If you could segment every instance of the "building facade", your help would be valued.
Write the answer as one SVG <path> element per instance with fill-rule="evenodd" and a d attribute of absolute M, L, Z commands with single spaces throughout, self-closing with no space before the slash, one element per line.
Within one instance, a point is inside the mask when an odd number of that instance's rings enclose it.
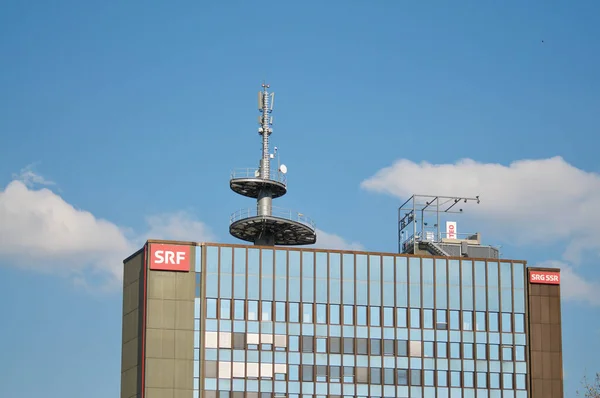
<path fill-rule="evenodd" d="M 562 358 L 560 312 L 560 270 L 529 268 L 524 261 L 422 256 L 412 255 L 183 242 L 151 241 L 124 262 L 122 398 L 321 397 L 373 397 L 562 398 Z"/>

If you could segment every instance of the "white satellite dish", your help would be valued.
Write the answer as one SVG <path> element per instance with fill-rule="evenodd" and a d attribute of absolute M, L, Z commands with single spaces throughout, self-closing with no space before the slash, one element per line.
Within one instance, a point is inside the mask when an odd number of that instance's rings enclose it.
<path fill-rule="evenodd" d="M 279 168 L 280 172 L 284 174 L 288 173 L 287 172 L 287 167 L 283 164 L 281 164 Z"/>

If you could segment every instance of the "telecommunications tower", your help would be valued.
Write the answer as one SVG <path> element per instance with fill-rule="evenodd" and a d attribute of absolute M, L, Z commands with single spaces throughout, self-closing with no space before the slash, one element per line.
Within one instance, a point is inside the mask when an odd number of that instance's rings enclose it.
<path fill-rule="evenodd" d="M 235 169 L 231 174 L 230 188 L 240 195 L 256 199 L 257 203 L 256 207 L 240 210 L 232 214 L 230 218 L 230 234 L 239 239 L 263 246 L 286 245 L 304 245 L 316 243 L 316 231 L 315 224 L 307 217 L 300 213 L 278 208 L 272 206 L 272 199 L 279 198 L 287 193 L 287 183 L 286 178 L 287 168 L 284 164 L 280 164 L 276 146 L 271 154 L 269 148 L 269 137 L 272 132 L 273 117 L 271 115 L 273 108 L 274 93 L 268 92 L 269 84 L 262 84 L 262 90 L 258 94 L 258 107 L 261 114 L 258 119 L 260 125 L 258 132 L 262 137 L 262 155 L 258 168 Z M 274 171 L 271 167 L 271 160 L 277 158 L 277 167 Z"/>

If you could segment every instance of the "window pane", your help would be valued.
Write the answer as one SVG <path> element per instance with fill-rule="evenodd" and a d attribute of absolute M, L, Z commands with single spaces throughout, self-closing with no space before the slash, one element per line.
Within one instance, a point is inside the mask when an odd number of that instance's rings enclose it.
<path fill-rule="evenodd" d="M 377 306 L 381 305 L 381 256 L 370 255 L 369 258 L 369 271 L 370 291 L 369 289 L 370 300 L 369 304 L 373 306 Z"/>
<path fill-rule="evenodd" d="M 485 312 L 476 312 L 476 331 L 485 331 L 486 329 L 486 325 Z"/>
<path fill-rule="evenodd" d="M 459 311 L 450 311 L 450 329 L 455 330 L 459 330 L 460 328 L 460 315 Z"/>
<path fill-rule="evenodd" d="M 367 307 L 363 306 L 358 306 L 357 309 L 357 325 L 362 326 L 366 326 L 367 324 Z"/>
<path fill-rule="evenodd" d="M 343 304 L 354 304 L 354 297 L 355 293 L 354 284 L 355 276 L 354 259 L 354 255 L 350 254 L 343 254 L 343 262 L 342 266 L 343 270 Z"/>
<path fill-rule="evenodd" d="M 383 291 L 383 305 L 392 307 L 395 305 L 394 278 L 394 258 L 390 256 L 384 256 L 382 264 L 382 271 Z"/>
<path fill-rule="evenodd" d="M 220 319 L 231 319 L 231 301 L 228 299 L 221 299 L 220 302 Z"/>
<path fill-rule="evenodd" d="M 471 261 L 461 261 L 462 273 L 462 306 L 463 310 L 474 310 L 473 295 L 473 267 Z"/>
<path fill-rule="evenodd" d="M 423 295 L 423 305 L 421 305 L 425 308 L 433 308 L 434 306 L 434 285 L 432 284 L 424 284 L 422 285 Z"/>
<path fill-rule="evenodd" d="M 434 273 L 433 258 L 422 258 L 422 277 L 423 301 L 422 306 L 426 308 L 434 308 Z"/>
<path fill-rule="evenodd" d="M 289 322 L 294 323 L 299 323 L 299 304 L 297 303 L 289 303 L 289 312 L 288 316 Z"/>
<path fill-rule="evenodd" d="M 316 283 L 320 288 L 316 290 L 316 303 L 327 303 L 328 290 L 327 271 L 328 271 L 327 264 L 327 253 L 319 252 L 315 253 L 316 259 L 315 271 L 316 279 Z"/>
<path fill-rule="evenodd" d="M 437 372 L 437 385 L 443 387 L 444 387 L 448 386 L 447 371 L 440 370 L 438 371 Z"/>
<path fill-rule="evenodd" d="M 306 303 L 312 303 L 314 300 L 314 253 L 310 252 L 302 252 L 302 301 Z"/>
<path fill-rule="evenodd" d="M 407 357 L 408 355 L 408 342 L 405 340 L 398 340 L 397 343 L 397 356 L 402 357 Z"/>
<path fill-rule="evenodd" d="M 413 307 L 410 311 L 410 327 L 413 328 L 419 329 L 421 327 L 420 314 L 420 309 L 414 308 Z"/>
<path fill-rule="evenodd" d="M 426 329 L 433 329 L 433 325 L 434 321 L 433 316 L 433 310 L 429 309 L 424 309 L 423 312 L 423 328 Z"/>
<path fill-rule="evenodd" d="M 340 306 L 336 304 L 331 304 L 329 308 L 330 313 L 329 311 L 330 324 L 339 325 L 340 323 Z"/>
<path fill-rule="evenodd" d="M 368 281 L 368 277 L 367 256 L 365 255 L 356 255 L 355 262 L 356 260 L 356 280 L 363 281 Z"/>
<path fill-rule="evenodd" d="M 313 337 L 311 336 L 302 336 L 302 352 L 306 353 L 310 353 L 314 352 L 313 341 Z"/>
<path fill-rule="evenodd" d="M 275 320 L 278 322 L 286 322 L 286 306 L 284 302 L 277 302 L 276 305 L 276 316 Z"/>
<path fill-rule="evenodd" d="M 471 343 L 464 343 L 463 346 L 463 359 L 474 359 L 473 350 L 473 344 Z"/>
<path fill-rule="evenodd" d="M 394 356 L 395 353 L 394 350 L 395 341 L 391 339 L 385 339 L 383 343 L 383 354 L 387 356 Z"/>
<path fill-rule="evenodd" d="M 248 320 L 258 320 L 258 302 L 256 301 L 248 301 Z"/>
<path fill-rule="evenodd" d="M 515 346 L 515 360 L 518 361 L 525 361 L 525 347 L 523 346 Z"/>
<path fill-rule="evenodd" d="M 473 388 L 474 386 L 474 376 L 473 372 L 464 372 L 463 375 L 463 387 L 468 388 Z"/>
<path fill-rule="evenodd" d="M 421 273 L 420 258 L 410 257 L 409 260 L 409 267 L 410 289 L 410 306 L 417 308 L 421 307 L 420 289 L 421 281 Z"/>
<path fill-rule="evenodd" d="M 455 372 L 451 372 L 451 387 L 461 387 L 461 373 L 457 371 L 453 371 Z"/>
<path fill-rule="evenodd" d="M 371 307 L 369 308 L 370 322 L 370 326 L 372 326 L 376 327 L 381 325 L 380 318 L 380 307 Z"/>
<path fill-rule="evenodd" d="M 329 302 L 335 304 L 341 304 L 341 258 L 340 254 L 336 253 L 330 253 L 329 256 L 329 296 Z"/>
<path fill-rule="evenodd" d="M 383 310 L 383 326 L 388 327 L 392 327 L 394 326 L 393 313 L 393 308 L 388 307 L 384 307 Z"/>
<path fill-rule="evenodd" d="M 426 357 L 430 358 L 434 357 L 434 343 L 432 342 L 424 342 L 423 345 L 424 357 Z"/>
<path fill-rule="evenodd" d="M 346 354 L 353 354 L 354 352 L 354 339 L 352 338 L 343 338 L 343 353 Z"/>
<path fill-rule="evenodd" d="M 261 320 L 264 321 L 271 321 L 272 319 L 272 302 L 268 302 L 264 301 L 260 304 L 262 304 L 261 313 Z"/>
<path fill-rule="evenodd" d="M 287 253 L 281 250 L 277 250 L 275 256 L 275 299 L 281 301 L 287 300 Z"/>
<path fill-rule="evenodd" d="M 460 309 L 460 289 L 461 285 L 460 274 L 460 264 L 458 260 L 449 260 L 448 268 L 449 267 L 448 273 L 449 289 L 449 309 Z"/>
<path fill-rule="evenodd" d="M 302 323 L 313 323 L 313 308 L 312 304 L 306 303 L 302 304 L 302 306 L 303 311 L 302 312 Z"/>
<path fill-rule="evenodd" d="M 420 386 L 421 384 L 421 371 L 419 370 L 411 370 L 410 373 L 411 381 L 411 385 L 416 386 Z"/>
<path fill-rule="evenodd" d="M 370 369 L 371 373 L 371 378 L 370 383 L 373 384 L 381 384 L 381 369 L 379 368 L 372 368 Z"/>
<path fill-rule="evenodd" d="M 318 304 L 316 305 L 317 311 L 317 316 L 316 323 L 322 324 L 327 323 L 327 308 L 326 304 Z"/>
<path fill-rule="evenodd" d="M 436 356 L 439 358 L 446 358 L 447 356 L 447 343 L 443 342 L 437 342 L 437 347 Z"/>
<path fill-rule="evenodd" d="M 436 308 L 445 309 L 448 307 L 447 298 L 447 288 L 448 284 L 447 275 L 447 269 L 446 271 L 447 264 L 446 260 L 442 259 L 436 259 L 435 263 L 436 265 L 436 273 L 435 277 L 436 281 Z"/>
<path fill-rule="evenodd" d="M 397 372 L 397 384 L 402 386 L 404 385 L 408 385 L 408 370 L 404 369 L 398 369 Z"/>
<path fill-rule="evenodd" d="M 513 360 L 512 355 L 512 347 L 507 346 L 503 346 L 502 349 L 502 361 L 511 361 Z"/>
<path fill-rule="evenodd" d="M 487 348 L 486 344 L 477 344 L 476 347 L 476 359 L 480 360 L 484 360 L 487 359 Z"/>
<path fill-rule="evenodd" d="M 512 329 L 511 314 L 507 313 L 502 313 L 502 332 L 508 333 L 506 332 L 512 332 Z"/>
<path fill-rule="evenodd" d="M 506 312 L 512 312 L 512 270 L 511 263 L 504 263 L 504 262 L 500 264 L 500 273 L 501 295 L 501 311 Z"/>
<path fill-rule="evenodd" d="M 489 323 L 488 327 L 490 332 L 498 332 L 499 330 L 499 314 L 495 312 L 492 312 L 488 313 L 488 323 Z"/>
<path fill-rule="evenodd" d="M 459 343 L 450 343 L 450 357 L 454 359 L 458 359 L 461 358 L 461 352 L 460 354 L 461 348 L 461 344 Z"/>
<path fill-rule="evenodd" d="M 437 310 L 436 313 L 436 329 L 441 330 L 447 330 L 448 326 L 446 310 Z"/>
<path fill-rule="evenodd" d="M 354 323 L 354 318 L 353 313 L 354 307 L 351 305 L 344 305 L 344 317 L 343 322 L 344 320 L 344 325 L 353 325 Z"/>
<path fill-rule="evenodd" d="M 495 345 L 489 345 L 489 359 L 493 361 L 495 361 L 500 360 L 499 349 L 500 347 L 501 346 L 493 344 Z"/>
<path fill-rule="evenodd" d="M 379 339 L 371 339 L 370 342 L 371 355 L 375 355 L 377 356 L 381 355 L 381 340 Z"/>
<path fill-rule="evenodd" d="M 463 311 L 463 330 L 468 331 L 472 331 L 473 329 L 473 313 L 470 311 Z"/>
<path fill-rule="evenodd" d="M 406 328 L 407 326 L 407 309 L 405 308 L 397 308 L 396 311 L 396 326 L 400 328 Z"/>
<path fill-rule="evenodd" d="M 339 354 L 341 351 L 341 338 L 337 337 L 332 337 L 328 339 L 329 345 L 329 349 L 330 353 Z"/>
<path fill-rule="evenodd" d="M 481 261 L 476 261 L 474 270 L 475 272 L 475 304 L 476 310 L 483 311 L 487 310 L 486 270 L 486 266 L 485 262 Z"/>
<path fill-rule="evenodd" d="M 407 258 L 403 257 L 397 257 L 395 261 L 396 261 L 396 284 L 395 288 L 396 294 L 396 306 L 401 307 L 408 307 L 408 275 Z"/>
<path fill-rule="evenodd" d="M 524 314 L 514 314 L 515 321 L 514 324 L 514 329 L 515 333 L 524 333 L 525 331 L 524 318 Z"/>
<path fill-rule="evenodd" d="M 235 300 L 234 303 L 234 319 L 239 320 L 244 320 L 245 318 L 245 301 L 243 300 Z"/>
<path fill-rule="evenodd" d="M 360 355 L 368 355 L 368 340 L 365 338 L 358 338 L 356 339 L 357 349 L 357 354 Z"/>

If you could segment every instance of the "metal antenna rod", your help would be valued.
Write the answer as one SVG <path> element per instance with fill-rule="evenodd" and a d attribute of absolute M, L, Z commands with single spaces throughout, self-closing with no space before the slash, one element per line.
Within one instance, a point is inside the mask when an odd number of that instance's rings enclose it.
<path fill-rule="evenodd" d="M 262 112 L 260 133 L 262 136 L 263 145 L 262 152 L 261 174 L 261 178 L 265 179 L 269 179 L 270 175 L 270 165 L 269 142 L 269 136 L 272 132 L 270 125 L 270 114 L 272 110 L 269 105 L 270 95 L 267 90 L 270 86 L 267 84 L 263 83 L 262 107 L 261 112 Z"/>
<path fill-rule="evenodd" d="M 269 137 L 272 132 L 271 125 L 271 119 L 270 114 L 272 111 L 272 103 L 269 103 L 273 93 L 268 92 L 269 85 L 264 83 L 262 84 L 263 90 L 261 97 L 261 112 L 259 134 L 262 134 L 262 142 L 263 146 L 262 151 L 262 158 L 260 168 L 260 177 L 264 180 L 270 180 L 270 164 L 269 141 Z M 272 200 L 273 194 L 269 185 L 264 185 L 259 192 L 257 200 L 257 214 L 260 216 L 272 216 Z"/>

